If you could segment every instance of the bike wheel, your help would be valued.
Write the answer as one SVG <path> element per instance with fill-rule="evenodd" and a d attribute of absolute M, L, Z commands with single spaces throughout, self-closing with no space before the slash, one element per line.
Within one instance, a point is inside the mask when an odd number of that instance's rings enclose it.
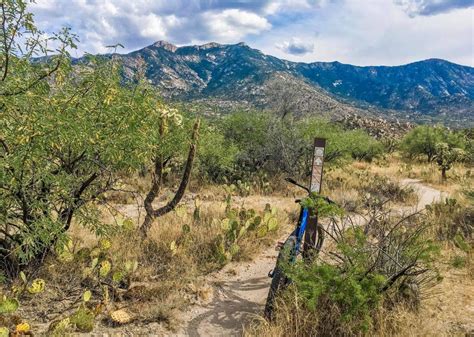
<path fill-rule="evenodd" d="M 317 228 L 317 236 L 315 248 L 316 252 L 319 253 L 322 247 L 324 240 L 324 231 L 320 223 Z"/>
<path fill-rule="evenodd" d="M 291 234 L 285 242 L 279 254 L 277 259 L 276 266 L 273 272 L 272 279 L 265 307 L 264 313 L 265 317 L 269 320 L 273 320 L 274 307 L 274 303 L 277 296 L 280 291 L 291 282 L 289 279 L 284 273 L 282 266 L 285 264 L 290 263 L 294 256 L 296 244 L 296 236 L 292 235 Z"/>

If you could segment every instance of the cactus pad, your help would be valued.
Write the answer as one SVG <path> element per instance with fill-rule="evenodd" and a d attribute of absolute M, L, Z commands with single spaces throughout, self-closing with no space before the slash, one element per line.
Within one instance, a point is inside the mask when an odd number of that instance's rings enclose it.
<path fill-rule="evenodd" d="M 101 277 L 105 277 L 110 273 L 111 269 L 111 263 L 107 260 L 105 260 L 100 263 L 99 274 Z"/>
<path fill-rule="evenodd" d="M 124 310 L 117 310 L 110 313 L 110 317 L 113 322 L 120 324 L 124 324 L 129 323 L 132 319 L 129 313 Z"/>
<path fill-rule="evenodd" d="M 34 279 L 30 287 L 27 288 L 28 292 L 31 294 L 37 294 L 43 292 L 45 288 L 45 281 L 42 279 Z"/>
<path fill-rule="evenodd" d="M 3 298 L 0 302 L 0 314 L 7 314 L 15 312 L 18 309 L 19 305 L 19 301 L 13 298 Z"/>

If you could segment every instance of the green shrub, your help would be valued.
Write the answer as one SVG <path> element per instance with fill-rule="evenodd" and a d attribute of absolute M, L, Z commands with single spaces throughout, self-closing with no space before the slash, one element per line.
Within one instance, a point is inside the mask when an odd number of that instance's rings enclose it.
<path fill-rule="evenodd" d="M 34 261 L 41 262 L 55 243 L 62 241 L 73 221 L 99 234 L 108 229 L 101 221 L 96 200 L 104 198 L 104 193 L 115 189 L 123 176 L 139 170 L 156 156 L 171 159 L 178 165 L 182 147 L 186 145 L 181 126 L 183 117 L 162 103 L 153 88 L 139 77 L 135 83 L 124 83 L 120 74 L 121 65 L 118 60 L 89 56 L 81 63 L 73 65 L 68 51 L 76 46 L 77 37 L 67 29 L 45 40 L 34 24 L 32 15 L 27 11 L 30 1 L 20 0 L 2 1 L 2 7 L 8 15 L 4 17 L 5 34 L 0 38 L 2 55 L 9 58 L 0 87 L 0 104 L 2 108 L 0 147 L 0 266 L 4 276 L 13 277 Z M 31 61 L 32 56 L 45 56 L 50 45 L 57 45 L 54 56 L 45 58 L 40 63 Z M 163 129 L 168 137 L 159 137 Z"/>
<path fill-rule="evenodd" d="M 339 322 L 333 322 L 347 327 L 344 330 L 368 332 L 372 324 L 372 316 L 381 303 L 383 297 L 380 290 L 386 281 L 385 276 L 375 273 L 366 273 L 365 269 L 352 268 L 343 274 L 338 266 L 324 263 L 320 264 L 315 263 L 306 268 L 304 267 L 297 268 L 289 275 L 293 281 L 298 292 L 301 295 L 310 311 L 318 311 L 322 313 L 326 310 L 331 311 L 327 306 L 334 305 L 338 307 L 340 312 Z M 323 317 L 321 321 L 324 321 L 330 317 Z"/>
<path fill-rule="evenodd" d="M 313 142 L 315 137 L 327 138 L 325 158 L 327 164 L 331 165 L 354 159 L 370 161 L 382 155 L 384 150 L 383 145 L 361 130 L 353 131 L 345 131 L 339 126 L 323 119 L 311 117 L 304 117 L 297 119 L 288 117 L 283 120 L 269 113 L 252 111 L 236 113 L 225 117 L 220 124 L 220 128 L 225 140 L 235 145 L 238 150 L 233 180 L 248 179 L 248 173 L 254 174 L 263 171 L 273 174 L 285 173 L 295 176 L 306 177 L 308 173 L 308 163 L 311 159 L 313 150 Z"/>
<path fill-rule="evenodd" d="M 464 149 L 466 146 L 466 138 L 461 132 L 454 132 L 440 126 L 418 126 L 407 134 L 403 139 L 400 146 L 403 153 L 410 158 L 414 158 L 420 156 L 426 156 L 428 162 L 432 162 L 435 158 L 437 151 L 437 144 L 442 143 L 446 143 L 450 147 Z"/>
<path fill-rule="evenodd" d="M 370 162 L 376 158 L 380 157 L 384 152 L 384 148 L 383 144 L 371 137 L 365 132 L 361 130 L 357 130 L 353 131 L 347 132 L 343 135 L 345 141 L 349 144 L 348 147 L 348 151 L 353 159 L 362 160 Z"/>
<path fill-rule="evenodd" d="M 228 177 L 232 174 L 238 153 L 238 149 L 237 146 L 226 140 L 223 134 L 217 128 L 210 126 L 204 126 L 201 131 L 197 166 L 200 176 L 208 179 L 213 182 L 221 182 L 226 181 Z"/>
<path fill-rule="evenodd" d="M 333 243 L 330 254 L 320 258 L 315 258 L 311 263 L 301 262 L 293 266 L 286 266 L 285 270 L 292 281 L 292 286 L 288 292 L 296 291 L 297 299 L 303 302 L 303 312 L 298 313 L 299 317 L 311 317 L 313 324 L 300 334 L 323 335 L 333 334 L 340 335 L 357 335 L 374 333 L 377 328 L 376 317 L 381 310 L 391 310 L 400 305 L 416 308 L 424 291 L 439 280 L 439 275 L 431 264 L 437 259 L 439 248 L 427 237 L 425 219 L 414 215 L 400 219 L 389 215 L 383 208 L 371 210 L 366 224 L 358 227 L 353 226 L 353 221 L 347 218 L 332 223 L 326 231 Z M 292 297 L 284 295 L 280 300 L 288 300 Z"/>

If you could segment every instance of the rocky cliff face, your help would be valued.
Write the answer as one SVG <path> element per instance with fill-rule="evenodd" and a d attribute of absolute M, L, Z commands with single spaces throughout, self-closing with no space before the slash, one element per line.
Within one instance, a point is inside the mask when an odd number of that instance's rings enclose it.
<path fill-rule="evenodd" d="M 361 114 L 371 113 L 404 117 L 417 120 L 432 120 L 462 124 L 473 123 L 474 117 L 474 68 L 455 64 L 443 60 L 433 59 L 395 67 L 378 66 L 372 67 L 361 67 L 343 64 L 337 62 L 295 63 L 267 55 L 242 43 L 231 45 L 212 43 L 199 46 L 177 47 L 162 40 L 137 51 L 119 56 L 124 62 L 126 76 L 130 77 L 142 67 L 150 82 L 160 88 L 164 96 L 184 100 L 205 100 L 249 103 L 258 106 L 272 106 L 281 95 L 293 100 L 287 104 L 300 113 L 318 113 L 342 115 L 352 111 Z M 282 93 L 282 82 L 287 92 Z"/>

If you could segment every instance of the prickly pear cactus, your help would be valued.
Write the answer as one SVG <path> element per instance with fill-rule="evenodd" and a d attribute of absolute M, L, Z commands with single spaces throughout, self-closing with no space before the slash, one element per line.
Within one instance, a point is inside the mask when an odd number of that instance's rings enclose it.
<path fill-rule="evenodd" d="M 21 323 L 16 325 L 15 332 L 18 335 L 22 335 L 27 333 L 30 332 L 30 326 L 27 322 L 23 322 Z"/>
<path fill-rule="evenodd" d="M 110 273 L 112 266 L 111 268 L 111 263 L 107 260 L 105 260 L 100 263 L 99 271 L 99 275 L 104 278 Z"/>
<path fill-rule="evenodd" d="M 230 260 L 240 252 L 240 248 L 239 244 L 240 240 L 249 235 L 253 232 L 256 237 L 260 238 L 266 236 L 269 232 L 278 230 L 278 221 L 276 217 L 277 210 L 269 204 L 266 205 L 264 213 L 259 215 L 254 209 L 248 209 L 242 208 L 238 209 L 234 208 L 230 208 L 231 203 L 230 199 L 226 199 L 227 204 L 226 211 L 226 217 L 220 221 L 220 227 L 223 233 L 223 242 L 221 242 L 216 246 L 218 255 L 221 261 L 226 261 Z"/>
<path fill-rule="evenodd" d="M 99 241 L 99 247 L 102 251 L 106 251 L 110 249 L 111 247 L 111 241 L 109 239 L 105 238 L 101 238 Z"/>
<path fill-rule="evenodd" d="M 72 331 L 72 326 L 71 322 L 70 317 L 66 317 L 66 318 L 60 320 L 54 321 L 49 325 L 48 332 L 48 336 L 60 337 L 68 335 L 68 333 Z"/>
<path fill-rule="evenodd" d="M 60 242 L 55 248 L 56 255 L 58 259 L 62 262 L 70 262 L 74 260 L 74 254 L 73 249 L 74 251 L 74 245 L 72 239 L 68 238 L 65 242 Z"/>
<path fill-rule="evenodd" d="M 94 327 L 94 324 L 95 316 L 93 311 L 89 309 L 83 304 L 79 308 L 70 318 L 70 323 L 74 325 L 75 326 L 77 331 L 86 333 L 92 331 Z"/>
<path fill-rule="evenodd" d="M 200 221 L 201 219 L 201 207 L 202 203 L 200 199 L 198 198 L 197 197 L 194 201 L 195 206 L 193 214 L 193 221 L 196 222 Z"/>
<path fill-rule="evenodd" d="M 134 273 L 138 268 L 138 261 L 134 260 L 127 260 L 125 263 L 124 268 L 125 266 L 125 271 L 128 273 Z"/>
<path fill-rule="evenodd" d="M 45 287 L 45 281 L 42 279 L 35 279 L 27 289 L 30 294 L 38 294 L 44 291 Z"/>
<path fill-rule="evenodd" d="M 10 333 L 8 328 L 6 327 L 0 327 L 0 337 L 9 337 Z"/>
<path fill-rule="evenodd" d="M 277 230 L 278 226 L 278 222 L 276 218 L 273 217 L 268 220 L 267 225 L 269 231 L 273 231 Z"/>
<path fill-rule="evenodd" d="M 4 296 L 2 300 L 0 300 L 0 314 L 8 314 L 13 313 L 17 311 L 19 307 L 19 303 L 17 299 L 13 298 L 8 298 Z"/>

